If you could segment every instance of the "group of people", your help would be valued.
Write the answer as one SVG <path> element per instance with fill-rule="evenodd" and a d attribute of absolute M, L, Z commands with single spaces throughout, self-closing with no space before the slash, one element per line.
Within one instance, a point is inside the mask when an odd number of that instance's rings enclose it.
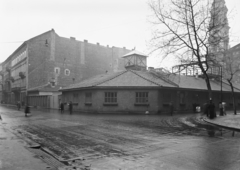
<path fill-rule="evenodd" d="M 205 113 L 207 117 L 211 119 L 214 119 L 216 116 L 216 109 L 215 105 L 212 100 L 211 98 L 209 101 L 209 103 L 205 103 L 204 106 L 204 115 Z M 223 102 L 219 102 L 219 108 L 221 117 L 222 115 L 226 115 L 226 110 L 225 105 L 227 105 Z"/>
<path fill-rule="evenodd" d="M 72 114 L 73 106 L 72 102 L 70 101 L 68 104 L 69 113 Z M 61 102 L 60 107 L 61 113 L 65 112 L 64 111 L 64 107 L 65 103 Z M 25 109 L 24 113 L 25 111 L 25 116 L 27 116 L 27 113 L 31 113 L 30 112 L 29 106 L 26 106 Z M 19 100 L 16 104 L 18 110 L 22 109 L 21 108 L 21 104 Z"/>
<path fill-rule="evenodd" d="M 73 106 L 72 102 L 70 101 L 68 104 L 69 113 L 72 114 Z M 65 112 L 64 111 L 64 107 L 65 103 L 61 102 L 60 107 L 61 113 Z"/>

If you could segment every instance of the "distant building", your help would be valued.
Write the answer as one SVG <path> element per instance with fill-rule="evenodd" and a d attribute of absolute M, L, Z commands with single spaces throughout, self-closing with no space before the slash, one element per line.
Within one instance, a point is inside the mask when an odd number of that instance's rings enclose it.
<path fill-rule="evenodd" d="M 146 60 L 147 56 L 136 51 L 132 51 L 124 56 L 126 70 L 115 73 L 105 73 L 61 89 L 62 93 L 62 100 L 66 103 L 72 101 L 74 104 L 74 110 L 84 112 L 109 113 L 149 113 L 168 113 L 170 109 L 170 102 L 173 103 L 174 110 L 178 112 L 193 112 L 196 108 L 196 106 L 203 106 L 204 103 L 208 102 L 208 93 L 205 80 L 197 76 L 186 76 L 174 74 L 166 72 L 162 69 L 146 68 L 147 65 Z M 220 99 L 220 82 L 215 80 L 210 80 L 213 93 L 213 100 L 217 108 Z M 232 105 L 231 88 L 224 82 L 222 87 L 224 100 L 230 108 Z M 237 103 L 240 104 L 240 88 L 235 88 Z"/>
<path fill-rule="evenodd" d="M 211 17 L 209 29 L 210 33 L 209 40 L 210 47 L 209 52 L 214 54 L 221 53 L 224 51 L 228 50 L 229 46 L 229 30 L 230 28 L 228 22 L 227 14 L 228 10 L 225 3 L 225 0 L 214 0 L 212 4 L 212 7 L 210 13 L 211 13 Z M 221 60 L 222 55 L 217 55 L 218 58 L 217 59 Z"/>
<path fill-rule="evenodd" d="M 130 51 L 129 49 L 123 48 L 104 46 L 100 45 L 99 43 L 95 44 L 88 43 L 88 40 L 80 41 L 77 40 L 73 37 L 68 38 L 60 37 L 53 29 L 42 34 L 27 40 L 12 53 L 2 64 L 2 69 L 0 72 L 2 80 L 3 93 L 2 100 L 5 103 L 10 103 L 14 104 L 19 100 L 23 105 L 26 101 L 26 94 L 28 97 L 29 105 L 50 108 L 58 108 L 61 100 L 61 94 L 58 90 L 64 87 L 81 81 L 90 77 L 108 72 L 109 73 L 113 73 L 119 71 L 124 70 L 124 61 L 121 57 Z"/>
<path fill-rule="evenodd" d="M 240 43 L 239 43 L 228 50 L 225 55 L 226 55 L 226 57 L 231 59 L 230 63 L 232 68 L 232 70 L 233 72 L 238 71 L 234 74 L 232 82 L 240 84 Z M 225 67 L 228 61 L 224 64 Z"/>

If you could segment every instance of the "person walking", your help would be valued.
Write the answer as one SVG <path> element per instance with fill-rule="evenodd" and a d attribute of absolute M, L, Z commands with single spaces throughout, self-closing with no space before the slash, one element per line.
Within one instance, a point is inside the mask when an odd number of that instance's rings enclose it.
<path fill-rule="evenodd" d="M 69 111 L 71 115 L 72 113 L 73 106 L 71 101 L 70 100 L 69 107 Z"/>
<path fill-rule="evenodd" d="M 64 111 L 64 104 L 65 103 L 61 102 L 60 107 L 61 113 L 65 112 Z"/>

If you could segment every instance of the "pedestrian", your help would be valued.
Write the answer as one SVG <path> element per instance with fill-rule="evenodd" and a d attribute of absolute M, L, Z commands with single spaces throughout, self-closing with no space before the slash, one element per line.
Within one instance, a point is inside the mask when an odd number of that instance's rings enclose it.
<path fill-rule="evenodd" d="M 172 102 L 170 102 L 169 105 L 170 111 L 170 115 L 173 116 L 174 107 Z"/>
<path fill-rule="evenodd" d="M 25 109 L 25 116 L 26 118 L 29 112 L 30 114 L 30 108 L 28 104 L 26 104 Z"/>
<path fill-rule="evenodd" d="M 212 119 L 216 117 L 215 108 L 215 106 L 212 100 L 210 99 L 208 108 L 209 114 L 209 118 Z"/>
<path fill-rule="evenodd" d="M 71 115 L 72 113 L 73 106 L 71 101 L 70 100 L 69 107 L 69 111 Z"/>
<path fill-rule="evenodd" d="M 224 102 L 222 102 L 223 115 L 226 115 L 226 103 Z"/>
<path fill-rule="evenodd" d="M 64 111 L 64 104 L 65 103 L 61 102 L 60 107 L 61 113 L 65 112 Z"/>
<path fill-rule="evenodd" d="M 219 102 L 219 115 L 222 116 L 223 116 L 223 111 L 222 102 Z"/>
<path fill-rule="evenodd" d="M 17 109 L 20 110 L 21 105 L 19 100 L 17 103 Z"/>

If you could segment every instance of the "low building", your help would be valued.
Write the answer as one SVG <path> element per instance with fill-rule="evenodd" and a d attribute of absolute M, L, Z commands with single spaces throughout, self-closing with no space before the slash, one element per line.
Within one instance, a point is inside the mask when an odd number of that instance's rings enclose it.
<path fill-rule="evenodd" d="M 71 101 L 74 105 L 73 109 L 76 111 L 86 112 L 109 113 L 125 112 L 128 113 L 144 113 L 147 111 L 150 113 L 164 113 L 169 112 L 169 106 L 170 102 L 173 103 L 174 109 L 179 112 L 187 112 L 195 110 L 195 106 L 201 106 L 208 101 L 208 93 L 206 84 L 204 79 L 197 76 L 187 76 L 162 72 L 160 69 L 146 69 L 146 55 L 143 54 L 136 51 L 132 51 L 124 56 L 126 70 L 120 72 L 109 74 L 111 73 L 106 73 L 69 86 L 61 89 L 63 102 L 67 103 Z M 222 84 L 222 95 L 220 91 L 221 85 L 217 80 L 211 80 L 211 85 L 213 93 L 213 100 L 216 106 L 221 99 L 221 95 L 225 102 L 231 107 L 232 101 L 231 90 L 227 83 Z M 238 105 L 240 105 L 240 89 L 235 88 L 235 95 Z"/>

